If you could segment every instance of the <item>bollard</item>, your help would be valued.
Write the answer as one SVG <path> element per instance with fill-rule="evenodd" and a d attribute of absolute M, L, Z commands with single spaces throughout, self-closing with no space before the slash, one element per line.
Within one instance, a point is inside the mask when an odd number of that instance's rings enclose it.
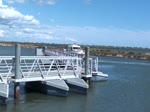
<path fill-rule="evenodd" d="M 15 79 L 20 79 L 21 75 L 20 77 L 20 59 L 21 49 L 20 44 L 16 44 L 15 47 Z M 20 83 L 19 82 L 15 82 L 14 87 L 14 98 L 17 99 L 19 98 L 20 94 Z"/>

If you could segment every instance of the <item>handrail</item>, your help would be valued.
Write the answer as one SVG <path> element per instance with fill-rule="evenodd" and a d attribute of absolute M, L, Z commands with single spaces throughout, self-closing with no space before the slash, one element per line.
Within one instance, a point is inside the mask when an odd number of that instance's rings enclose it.
<path fill-rule="evenodd" d="M 73 57 L 55 56 L 21 56 L 20 59 L 20 68 L 17 68 L 21 70 L 20 71 L 21 79 L 14 79 L 15 74 L 14 67 L 14 61 L 15 57 L 13 56 L 0 56 L 0 83 L 6 83 L 9 81 L 13 81 L 17 82 L 28 81 L 48 80 L 53 79 L 62 79 L 74 77 L 79 77 L 79 76 L 81 72 L 81 66 L 80 64 L 82 59 L 78 57 Z"/>

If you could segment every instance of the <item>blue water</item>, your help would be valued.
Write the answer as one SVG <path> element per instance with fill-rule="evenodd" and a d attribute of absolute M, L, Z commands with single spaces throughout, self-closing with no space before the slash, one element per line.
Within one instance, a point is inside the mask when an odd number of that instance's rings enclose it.
<path fill-rule="evenodd" d="M 6 105 L 0 105 L 0 112 L 150 112 L 150 108 L 149 104 L 150 100 L 150 63 L 149 61 L 145 61 L 130 59 L 101 57 L 99 59 L 99 70 L 109 75 L 109 77 L 107 81 L 99 82 L 93 82 L 89 83 L 90 87 L 87 95 L 80 94 L 70 93 L 68 97 L 62 97 L 46 95 L 39 93 L 32 93 L 22 94 L 20 99 L 21 100 L 17 101 L 12 98 L 9 99 L 9 103 Z M 30 52 L 29 50 L 28 53 Z"/>
<path fill-rule="evenodd" d="M 15 48 L 13 45 L 12 47 L 8 46 L 0 46 L 0 56 L 14 56 L 15 54 Z M 21 55 L 24 56 L 31 56 L 35 55 L 35 49 L 25 48 L 21 48 Z"/>

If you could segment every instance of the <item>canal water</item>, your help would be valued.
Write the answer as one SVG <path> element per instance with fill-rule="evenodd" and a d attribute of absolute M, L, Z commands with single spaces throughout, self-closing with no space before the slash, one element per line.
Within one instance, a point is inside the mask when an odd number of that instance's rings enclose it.
<path fill-rule="evenodd" d="M 89 83 L 90 87 L 87 95 L 72 93 L 70 92 L 69 96 L 67 97 L 62 97 L 40 94 L 42 93 L 33 93 L 33 92 L 25 94 L 22 94 L 20 99 L 19 101 L 15 100 L 11 97 L 10 96 L 9 101 L 7 105 L 0 105 L 0 112 L 150 112 L 150 62 L 146 61 L 137 60 L 129 59 L 117 58 L 103 57 L 99 57 L 99 70 L 109 75 L 109 77 L 107 81 L 97 82 L 93 82 Z M 31 56 L 33 51 L 32 51 L 25 49 L 25 55 L 29 53 Z"/>

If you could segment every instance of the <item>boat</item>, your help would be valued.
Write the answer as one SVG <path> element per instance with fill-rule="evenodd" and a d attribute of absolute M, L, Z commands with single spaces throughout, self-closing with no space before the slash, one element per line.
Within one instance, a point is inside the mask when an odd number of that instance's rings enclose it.
<path fill-rule="evenodd" d="M 68 45 L 67 51 L 71 53 L 75 53 L 80 55 L 84 55 L 85 54 L 83 50 L 80 48 L 82 47 L 76 44 L 70 44 L 72 45 Z"/>

